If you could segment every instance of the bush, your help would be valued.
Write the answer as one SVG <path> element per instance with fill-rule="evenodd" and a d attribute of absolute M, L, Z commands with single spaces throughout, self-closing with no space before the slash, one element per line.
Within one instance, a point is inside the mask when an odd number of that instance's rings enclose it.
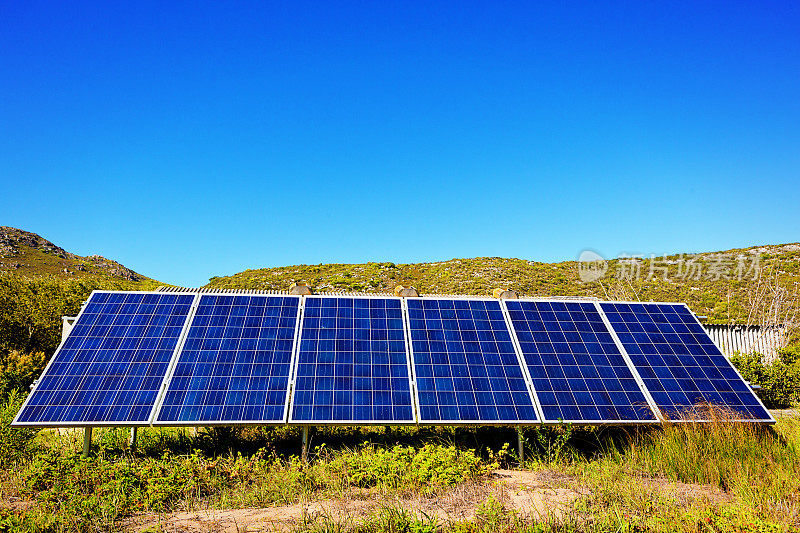
<path fill-rule="evenodd" d="M 36 430 L 24 428 L 12 428 L 10 425 L 24 401 L 25 396 L 13 389 L 6 397 L 0 406 L 0 467 L 7 467 L 16 461 L 26 456 L 30 450 L 30 443 L 37 433 Z"/>
<path fill-rule="evenodd" d="M 85 458 L 59 447 L 38 454 L 25 464 L 20 476 L 26 496 L 36 499 L 38 509 L 62 530 L 83 531 L 114 530 L 125 517 L 140 512 L 167 512 L 179 509 L 196 509 L 210 507 L 251 507 L 296 502 L 304 495 L 320 492 L 335 494 L 354 486 L 404 489 L 430 491 L 474 478 L 487 472 L 493 465 L 483 463 L 471 450 L 463 450 L 451 446 L 427 445 L 421 448 L 398 446 L 387 449 L 366 445 L 351 451 L 322 452 L 323 457 L 311 464 L 304 464 L 296 457 L 283 460 L 263 449 L 251 456 L 232 454 L 211 457 L 197 451 L 184 456 L 166 452 L 160 457 L 126 453 L 101 448 L 95 457 Z M 3 518 L 0 513 L 0 533 Z"/>
<path fill-rule="evenodd" d="M 410 446 L 397 445 L 391 448 L 379 448 L 372 446 L 365 446 L 355 451 L 334 455 L 327 464 L 321 462 L 317 467 L 329 471 L 341 477 L 345 485 L 353 485 L 361 487 L 377 487 L 397 489 L 411 489 L 415 488 L 434 489 L 444 486 L 451 486 L 487 473 L 496 465 L 486 465 L 472 450 L 461 450 L 452 446 L 428 445 L 418 449 Z"/>
<path fill-rule="evenodd" d="M 732 356 L 731 360 L 746 380 L 762 387 L 756 391 L 761 399 L 768 408 L 788 408 L 800 399 L 800 346 L 795 346 L 779 351 L 779 357 L 771 363 L 764 363 L 762 355 L 756 352 L 745 354 L 736 353 Z"/>
<path fill-rule="evenodd" d="M 5 353 L 0 349 L 0 394 L 4 394 L 13 390 L 23 393 L 27 392 L 30 385 L 43 371 L 48 359 L 43 352 L 26 353 L 15 350 L 11 350 Z"/>

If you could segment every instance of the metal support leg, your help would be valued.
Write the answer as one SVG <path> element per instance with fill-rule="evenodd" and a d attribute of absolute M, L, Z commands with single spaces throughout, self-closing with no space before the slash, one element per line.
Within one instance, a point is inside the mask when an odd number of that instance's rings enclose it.
<path fill-rule="evenodd" d="M 136 449 L 137 441 L 137 427 L 133 427 L 130 429 L 129 446 L 130 450 L 134 450 Z"/>
<path fill-rule="evenodd" d="M 309 430 L 309 426 L 303 426 L 302 433 L 302 442 L 301 459 L 303 463 L 308 463 L 308 450 Z"/>
<path fill-rule="evenodd" d="M 524 463 L 524 441 L 523 436 L 522 427 L 518 427 L 518 453 L 520 464 Z"/>
<path fill-rule="evenodd" d="M 82 457 L 88 457 L 90 452 L 91 447 L 92 431 L 92 427 L 84 427 L 84 437 Z"/>

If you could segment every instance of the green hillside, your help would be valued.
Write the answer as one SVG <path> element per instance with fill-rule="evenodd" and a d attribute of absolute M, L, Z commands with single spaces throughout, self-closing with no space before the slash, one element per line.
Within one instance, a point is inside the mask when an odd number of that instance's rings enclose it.
<path fill-rule="evenodd" d="M 307 282 L 318 291 L 345 291 L 388 292 L 398 285 L 413 286 L 423 293 L 452 293 L 488 295 L 498 286 L 513 288 L 523 296 L 593 296 L 609 299 L 669 301 L 686 301 L 696 313 L 718 322 L 765 321 L 764 315 L 778 301 L 778 314 L 788 314 L 796 307 L 800 277 L 800 244 L 793 243 L 662 258 L 610 260 L 604 278 L 585 283 L 580 280 L 577 261 L 545 263 L 521 259 L 491 258 L 457 259 L 442 262 L 407 264 L 382 263 L 305 265 L 249 270 L 230 276 L 211 278 L 206 288 L 284 290 L 297 281 Z"/>
<path fill-rule="evenodd" d="M 149 287 L 159 285 L 155 281 L 132 270 L 117 262 L 98 255 L 80 256 L 67 251 L 37 234 L 11 227 L 0 226 L 0 271 L 30 278 L 45 276 L 51 276 L 66 280 L 91 280 L 127 283 L 132 287 Z"/>

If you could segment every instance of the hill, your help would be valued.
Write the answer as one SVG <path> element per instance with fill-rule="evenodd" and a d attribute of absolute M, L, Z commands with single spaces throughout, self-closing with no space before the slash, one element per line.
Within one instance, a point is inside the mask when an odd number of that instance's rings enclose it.
<path fill-rule="evenodd" d="M 161 284 L 116 262 L 98 255 L 85 257 L 67 251 L 37 234 L 6 226 L 0 228 L 0 391 L 12 388 L 24 388 L 38 375 L 46 361 L 45 354 L 51 355 L 60 341 L 62 316 L 74 316 L 94 289 L 121 290 L 152 290 Z"/>
<path fill-rule="evenodd" d="M 609 299 L 668 301 L 685 301 L 697 313 L 717 322 L 779 322 L 797 312 L 800 276 L 800 243 L 792 243 L 713 252 L 652 258 L 621 258 L 598 264 L 597 268 L 606 269 L 603 277 L 593 281 L 581 281 L 578 261 L 547 263 L 522 259 L 487 257 L 412 264 L 378 263 L 300 265 L 249 270 L 229 276 L 211 278 L 206 288 L 284 290 L 293 282 L 305 281 L 319 291 L 344 291 L 389 292 L 398 285 L 414 286 L 423 294 L 439 293 L 489 295 L 496 286 L 511 287 L 523 296 L 592 296 Z"/>
<path fill-rule="evenodd" d="M 67 251 L 37 234 L 12 227 L 0 226 L 0 271 L 27 277 L 54 276 L 63 279 L 82 279 L 102 280 L 150 284 L 153 280 L 134 271 L 117 262 L 99 255 L 80 256 Z"/>

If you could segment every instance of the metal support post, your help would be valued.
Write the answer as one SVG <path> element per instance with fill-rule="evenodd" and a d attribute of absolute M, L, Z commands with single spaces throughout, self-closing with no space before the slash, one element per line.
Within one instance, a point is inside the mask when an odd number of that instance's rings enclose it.
<path fill-rule="evenodd" d="M 92 427 L 84 427 L 84 437 L 82 457 L 88 457 L 90 452 L 91 447 L 92 431 Z"/>
<path fill-rule="evenodd" d="M 130 450 L 135 450 L 137 445 L 137 427 L 133 427 L 130 429 L 129 446 Z"/>
<path fill-rule="evenodd" d="M 309 426 L 305 425 L 302 429 L 302 442 L 301 459 L 303 463 L 308 463 L 308 455 L 309 433 Z"/>

